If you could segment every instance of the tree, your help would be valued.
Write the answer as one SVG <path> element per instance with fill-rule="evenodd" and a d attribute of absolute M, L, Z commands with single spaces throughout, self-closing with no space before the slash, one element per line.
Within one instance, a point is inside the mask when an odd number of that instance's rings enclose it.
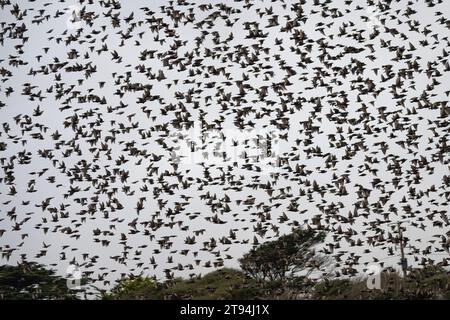
<path fill-rule="evenodd" d="M 345 279 L 325 279 L 317 283 L 312 291 L 312 299 L 335 299 L 340 300 L 347 299 L 352 300 L 363 299 L 398 300 L 409 299 L 413 300 L 424 299 L 450 299 L 450 272 L 441 266 L 430 265 L 419 268 L 412 269 L 406 277 L 402 277 L 398 271 L 386 269 L 381 274 L 381 289 L 369 289 L 367 285 L 367 277 L 360 277 Z"/>
<path fill-rule="evenodd" d="M 44 300 L 61 299 L 76 299 L 77 290 L 69 290 L 66 279 L 56 275 L 54 270 L 50 270 L 39 264 L 32 262 L 20 262 L 17 266 L 7 265 L 0 266 L 0 299 L 16 300 L 29 299 L 40 299 Z"/>
<path fill-rule="evenodd" d="M 223 268 L 211 272 L 201 277 L 197 277 L 187 280 L 181 279 L 177 279 L 168 285 L 164 292 L 165 299 L 183 299 L 230 300 L 245 300 L 249 299 L 262 298 L 265 293 L 262 289 L 260 284 L 256 281 L 248 277 L 241 271 L 228 268 Z"/>
<path fill-rule="evenodd" d="M 279 281 L 284 282 L 288 279 L 294 279 L 297 274 L 301 271 L 306 271 L 305 278 L 312 272 L 320 267 L 323 263 L 324 259 L 316 255 L 312 247 L 317 244 L 323 241 L 325 237 L 325 233 L 312 230 L 294 229 L 292 233 L 282 236 L 276 240 L 264 243 L 253 249 L 239 260 L 241 268 L 245 273 L 261 282 L 274 281 Z"/>
<path fill-rule="evenodd" d="M 240 299 L 253 299 L 264 296 L 265 292 L 261 290 L 261 285 L 253 279 L 247 277 L 242 271 L 226 268 L 222 268 L 209 273 L 201 277 L 195 277 L 191 279 L 187 279 L 177 278 L 161 283 L 147 277 L 141 276 L 133 276 L 119 280 L 115 287 L 107 294 L 102 296 L 103 299 L 124 299 L 143 300 L 163 299 L 170 300 L 187 299 L 216 300 L 231 299 L 235 300 Z"/>
<path fill-rule="evenodd" d="M 162 296 L 160 292 L 160 287 L 156 281 L 148 277 L 138 276 L 132 276 L 120 279 L 117 283 L 108 294 L 102 296 L 103 299 L 127 300 L 162 299 Z"/>

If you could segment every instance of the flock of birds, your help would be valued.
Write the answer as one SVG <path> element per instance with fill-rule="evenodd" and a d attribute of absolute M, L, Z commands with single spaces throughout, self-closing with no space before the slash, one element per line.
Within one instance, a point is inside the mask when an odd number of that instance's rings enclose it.
<path fill-rule="evenodd" d="M 0 123 L 0 250 L 3 263 L 25 260 L 38 261 L 63 270 L 72 263 L 97 284 L 107 286 L 122 276 L 141 273 L 169 279 L 179 275 L 194 276 L 209 269 L 236 264 L 236 259 L 251 248 L 300 227 L 326 231 L 327 239 L 316 250 L 334 261 L 331 272 L 335 276 L 355 275 L 374 263 L 394 267 L 399 259 L 398 221 L 403 229 L 403 243 L 409 266 L 448 265 L 450 256 L 450 176 L 449 35 L 448 5 L 444 0 L 346 1 L 317 0 L 149 1 L 79 0 L 75 5 L 63 0 L 57 2 L 0 0 Z M 184 163 L 179 143 L 187 143 L 182 135 L 196 124 L 200 122 L 203 138 L 211 131 L 267 129 L 278 133 L 276 160 L 270 173 L 261 169 L 260 160 L 247 157 L 247 145 L 237 159 L 220 152 L 223 161 L 211 162 L 207 155 L 197 163 Z M 215 143 L 208 140 L 192 149 L 200 152 Z"/>

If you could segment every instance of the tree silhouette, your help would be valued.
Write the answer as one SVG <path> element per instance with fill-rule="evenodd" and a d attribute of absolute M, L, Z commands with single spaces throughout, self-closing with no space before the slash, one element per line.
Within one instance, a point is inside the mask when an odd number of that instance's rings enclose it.
<path fill-rule="evenodd" d="M 31 299 L 53 300 L 56 299 L 75 299 L 76 295 L 79 291 L 69 289 L 65 278 L 55 275 L 55 270 L 50 270 L 39 264 L 32 262 L 20 262 L 17 266 L 7 265 L 0 266 L 0 299 L 14 300 Z"/>
<path fill-rule="evenodd" d="M 241 269 L 250 276 L 262 282 L 269 281 L 285 281 L 289 278 L 292 278 L 301 271 L 306 271 L 306 276 L 323 264 L 323 258 L 316 255 L 312 247 L 324 240 L 325 234 L 311 230 L 296 229 L 291 233 L 280 237 L 276 240 L 264 243 L 253 249 L 239 260 Z"/>

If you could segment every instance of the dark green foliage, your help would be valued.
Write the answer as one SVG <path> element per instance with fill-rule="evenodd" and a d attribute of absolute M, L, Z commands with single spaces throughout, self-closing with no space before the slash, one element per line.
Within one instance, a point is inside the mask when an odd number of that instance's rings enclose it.
<path fill-rule="evenodd" d="M 36 263 L 30 262 L 24 262 L 14 266 L 6 265 L 0 266 L 0 299 L 16 300 L 23 299 L 75 299 L 76 292 L 68 289 L 66 279 L 61 277 L 57 276 L 53 270 L 49 270 Z"/>
<path fill-rule="evenodd" d="M 163 283 L 158 283 L 148 278 L 140 277 L 136 277 L 122 280 L 111 290 L 111 294 L 106 295 L 104 299 L 206 299 L 210 300 L 225 299 L 253 299 L 264 294 L 260 285 L 256 281 L 245 276 L 241 271 L 227 268 L 223 268 L 212 272 L 202 277 L 189 280 L 179 278 L 169 282 Z"/>
<path fill-rule="evenodd" d="M 390 300 L 407 299 L 450 299 L 450 277 L 449 272 L 440 267 L 432 266 L 428 266 L 421 269 L 415 269 L 410 272 L 406 278 L 401 277 L 397 272 L 383 272 L 381 276 L 381 290 L 374 289 L 370 290 L 367 287 L 365 278 L 353 279 L 337 279 L 320 281 L 314 288 L 312 298 L 317 299 L 349 299 L 353 300 L 360 299 L 386 299 Z"/>
<path fill-rule="evenodd" d="M 349 300 L 368 299 L 372 300 L 381 299 L 450 299 L 450 276 L 446 270 L 436 267 L 426 267 L 428 268 L 413 270 L 406 279 L 394 272 L 383 272 L 381 290 L 368 290 L 365 278 L 337 279 L 322 279 L 316 283 L 306 280 L 302 277 L 294 278 L 288 283 L 280 281 L 269 281 L 262 283 L 246 276 L 242 271 L 225 268 L 214 271 L 200 278 L 191 280 L 177 279 L 167 283 L 157 283 L 147 278 L 138 277 L 122 280 L 104 299 L 204 299 L 208 300 L 239 299 L 249 300 L 256 299 L 318 299 Z"/>
<path fill-rule="evenodd" d="M 137 300 L 141 300 L 145 299 L 150 300 L 163 298 L 157 282 L 147 277 L 136 276 L 136 277 L 125 278 L 120 280 L 114 288 L 107 294 L 103 296 L 103 299 L 112 299 L 131 300 L 129 299 Z"/>
<path fill-rule="evenodd" d="M 257 296 L 262 294 L 260 285 L 253 280 L 245 276 L 241 271 L 232 269 L 224 268 L 210 273 L 200 278 L 192 280 L 188 280 L 178 279 L 171 284 L 163 291 L 166 298 L 177 299 L 181 298 L 188 299 L 255 299 Z"/>

